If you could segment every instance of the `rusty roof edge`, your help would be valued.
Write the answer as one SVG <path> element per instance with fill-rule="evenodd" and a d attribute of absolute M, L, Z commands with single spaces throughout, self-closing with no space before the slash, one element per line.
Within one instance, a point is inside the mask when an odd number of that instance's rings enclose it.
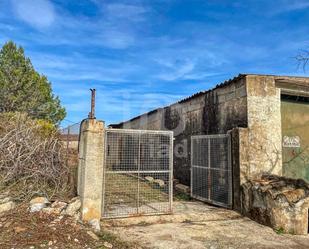
<path fill-rule="evenodd" d="M 215 90 L 216 89 L 222 88 L 227 86 L 235 82 L 248 75 L 255 75 L 253 74 L 240 74 L 236 76 L 219 84 L 218 83 L 215 87 L 208 89 L 210 90 L 201 91 L 190 96 L 186 98 L 180 100 L 174 103 L 167 106 L 157 108 L 150 111 L 134 117 L 126 121 L 121 122 L 116 124 L 111 124 L 109 125 L 110 127 L 124 125 L 122 124 L 127 123 L 135 120 L 143 116 L 152 114 L 162 109 L 169 107 L 178 103 L 183 103 L 192 99 L 200 96 L 207 93 Z"/>

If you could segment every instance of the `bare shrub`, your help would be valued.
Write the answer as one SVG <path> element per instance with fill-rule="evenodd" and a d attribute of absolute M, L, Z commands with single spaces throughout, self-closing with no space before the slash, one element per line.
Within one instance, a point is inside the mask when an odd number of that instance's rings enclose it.
<path fill-rule="evenodd" d="M 62 143 L 55 128 L 47 126 L 41 121 L 34 120 L 25 114 L 16 113 L 12 114 L 0 114 L 0 192 L 7 191 L 17 199 L 22 200 L 26 200 L 35 195 L 44 195 L 51 198 L 55 195 L 65 195 L 68 191 L 70 187 L 68 183 L 69 175 L 69 171 L 65 163 L 65 154 L 62 147 Z"/>

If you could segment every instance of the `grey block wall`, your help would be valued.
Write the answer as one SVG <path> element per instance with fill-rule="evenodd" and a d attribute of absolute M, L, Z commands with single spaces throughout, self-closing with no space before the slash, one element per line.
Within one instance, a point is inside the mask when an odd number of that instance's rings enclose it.
<path fill-rule="evenodd" d="M 174 134 L 174 177 L 180 180 L 182 184 L 190 185 L 190 155 L 191 135 L 214 134 L 225 134 L 230 130 L 236 127 L 247 127 L 247 106 L 245 77 L 239 76 L 230 81 L 218 86 L 213 90 L 199 93 L 167 107 L 158 109 L 118 125 L 113 125 L 114 128 L 157 130 L 172 130 Z"/>

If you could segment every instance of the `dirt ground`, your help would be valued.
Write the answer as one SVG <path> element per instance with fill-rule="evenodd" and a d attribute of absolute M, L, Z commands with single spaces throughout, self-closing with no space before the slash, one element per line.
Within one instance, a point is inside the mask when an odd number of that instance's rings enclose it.
<path fill-rule="evenodd" d="M 94 233 L 92 229 L 88 226 L 83 224 L 68 216 L 60 216 L 52 214 L 48 214 L 41 212 L 30 213 L 26 206 L 21 206 L 0 215 L 0 249 L 35 249 L 39 248 L 58 249 L 99 249 L 112 248 L 123 249 L 140 248 L 135 244 L 131 244 L 121 240 L 116 236 L 103 230 L 99 232 Z"/>
<path fill-rule="evenodd" d="M 247 218 L 240 216 L 237 212 L 215 207 L 199 202 L 174 202 L 174 214 L 170 215 L 152 216 L 136 217 L 132 218 L 104 220 L 102 223 L 105 228 L 125 240 L 132 243 L 138 243 L 145 248 L 160 248 L 179 249 L 192 248 L 197 249 L 201 248 L 218 249 L 245 249 L 249 248 L 262 249 L 270 248 L 283 249 L 309 249 L 309 235 L 305 236 L 291 235 L 284 235 L 277 233 L 270 228 L 259 224 Z"/>

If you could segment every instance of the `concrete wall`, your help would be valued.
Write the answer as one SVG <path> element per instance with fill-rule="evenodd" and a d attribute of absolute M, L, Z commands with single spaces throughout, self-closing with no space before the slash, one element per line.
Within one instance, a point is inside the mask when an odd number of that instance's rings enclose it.
<path fill-rule="evenodd" d="M 282 147 L 281 143 L 282 139 L 281 132 L 281 115 L 280 108 L 281 104 L 280 95 L 280 89 L 275 86 L 275 78 L 271 76 L 250 75 L 246 77 L 247 92 L 248 122 L 248 157 L 249 164 L 247 169 L 246 169 L 248 177 L 256 177 L 263 173 L 268 173 L 280 175 L 282 174 Z"/>
<path fill-rule="evenodd" d="M 242 75 L 217 86 L 214 90 L 199 93 L 172 105 L 141 116 L 122 124 L 119 128 L 146 129 L 173 130 L 175 138 L 174 145 L 174 170 L 175 178 L 179 179 L 181 183 L 189 185 L 190 167 L 190 139 L 192 135 L 207 134 L 219 134 L 226 133 L 236 127 L 245 128 L 240 130 L 238 136 L 238 147 L 235 151 L 239 151 L 239 155 L 234 154 L 234 156 L 239 157 L 238 161 L 239 165 L 234 165 L 239 171 L 239 177 L 240 185 L 249 179 L 258 177 L 263 173 L 282 175 L 282 139 L 281 116 L 281 93 L 305 96 L 309 96 L 309 78 L 295 77 L 260 75 Z"/>
<path fill-rule="evenodd" d="M 247 107 L 245 77 L 237 77 L 231 81 L 223 84 L 211 91 L 199 93 L 187 99 L 181 101 L 172 105 L 152 112 L 133 119 L 118 126 L 113 126 L 117 128 L 136 129 L 167 130 L 172 130 L 174 133 L 174 177 L 180 180 L 182 184 L 190 185 L 190 156 L 191 136 L 205 134 L 224 134 L 236 127 L 247 127 Z"/>

